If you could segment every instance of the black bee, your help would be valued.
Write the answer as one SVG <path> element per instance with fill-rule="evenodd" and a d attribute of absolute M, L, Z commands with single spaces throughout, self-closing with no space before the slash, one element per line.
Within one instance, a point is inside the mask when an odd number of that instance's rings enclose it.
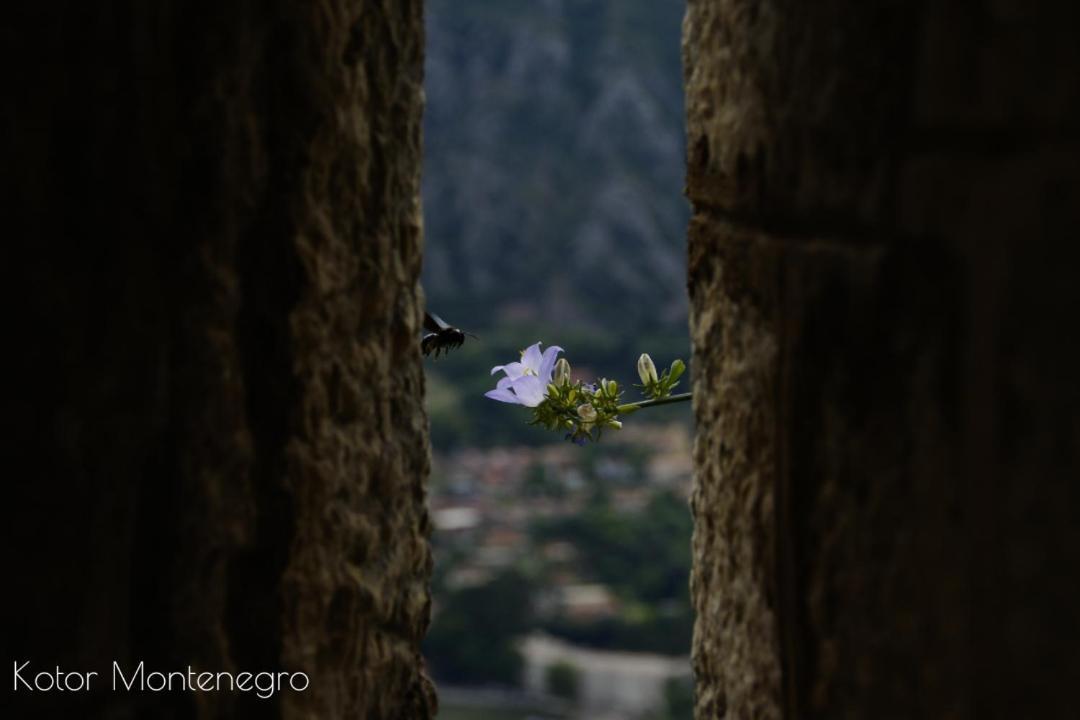
<path fill-rule="evenodd" d="M 437 358 L 441 352 L 445 354 L 451 350 L 459 347 L 464 343 L 466 335 L 478 340 L 476 335 L 463 331 L 458 328 L 449 325 L 436 315 L 425 311 L 424 324 L 424 329 L 429 332 L 423 336 L 421 343 L 422 352 L 424 356 L 432 355 Z"/>

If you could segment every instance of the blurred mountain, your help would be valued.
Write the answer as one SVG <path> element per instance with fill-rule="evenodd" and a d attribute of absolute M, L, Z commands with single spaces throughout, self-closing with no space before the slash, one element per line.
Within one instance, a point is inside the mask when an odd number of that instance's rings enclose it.
<path fill-rule="evenodd" d="M 690 212 L 682 194 L 684 175 L 684 128 L 679 39 L 684 2 L 676 0 L 428 0 L 426 12 L 427 36 L 424 182 L 425 252 L 424 283 L 429 305 L 454 323 L 477 329 L 514 325 L 572 327 L 634 335 L 656 331 L 686 334 L 685 229 Z"/>

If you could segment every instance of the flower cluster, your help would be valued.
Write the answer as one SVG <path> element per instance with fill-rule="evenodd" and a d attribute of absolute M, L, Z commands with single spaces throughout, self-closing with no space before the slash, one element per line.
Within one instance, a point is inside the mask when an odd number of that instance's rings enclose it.
<path fill-rule="evenodd" d="M 565 432 L 566 438 L 578 444 L 599 440 L 604 429 L 618 429 L 623 427 L 619 417 L 650 406 L 688 400 L 689 393 L 672 397 L 672 391 L 687 368 L 682 360 L 676 360 L 660 375 L 648 354 L 642 354 L 638 361 L 638 373 L 642 383 L 640 387 L 647 400 L 621 404 L 622 391 L 616 381 L 602 378 L 594 383 L 572 380 L 570 364 L 565 358 L 556 359 L 562 348 L 554 345 L 541 352 L 539 341 L 522 352 L 520 361 L 492 368 L 493 375 L 501 371 L 505 374 L 485 396 L 498 401 L 534 408 L 531 424 L 540 425 L 550 430 Z"/>

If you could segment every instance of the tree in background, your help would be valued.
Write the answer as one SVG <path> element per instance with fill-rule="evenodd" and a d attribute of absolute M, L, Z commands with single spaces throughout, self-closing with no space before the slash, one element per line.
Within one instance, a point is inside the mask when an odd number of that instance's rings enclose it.
<path fill-rule="evenodd" d="M 567 662 L 557 662 L 545 668 L 545 687 L 550 694 L 574 702 L 579 697 L 581 680 L 580 672 L 576 666 Z"/>
<path fill-rule="evenodd" d="M 484 584 L 439 593 L 440 601 L 431 630 L 424 643 L 425 655 L 439 678 L 452 683 L 478 685 L 494 683 L 516 686 L 520 684 L 523 660 L 516 646 L 518 639 L 532 628 L 532 603 L 536 588 L 524 575 L 508 569 Z"/>

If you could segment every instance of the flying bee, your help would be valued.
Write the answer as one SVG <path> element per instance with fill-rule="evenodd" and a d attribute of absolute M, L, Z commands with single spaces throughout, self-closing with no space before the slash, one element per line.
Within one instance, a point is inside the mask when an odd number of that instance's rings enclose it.
<path fill-rule="evenodd" d="M 476 335 L 461 330 L 448 324 L 435 314 L 425 311 L 424 322 L 424 329 L 429 332 L 422 337 L 421 346 L 423 355 L 438 357 L 440 353 L 444 354 L 453 349 L 460 347 L 464 342 L 466 336 L 478 339 Z"/>

